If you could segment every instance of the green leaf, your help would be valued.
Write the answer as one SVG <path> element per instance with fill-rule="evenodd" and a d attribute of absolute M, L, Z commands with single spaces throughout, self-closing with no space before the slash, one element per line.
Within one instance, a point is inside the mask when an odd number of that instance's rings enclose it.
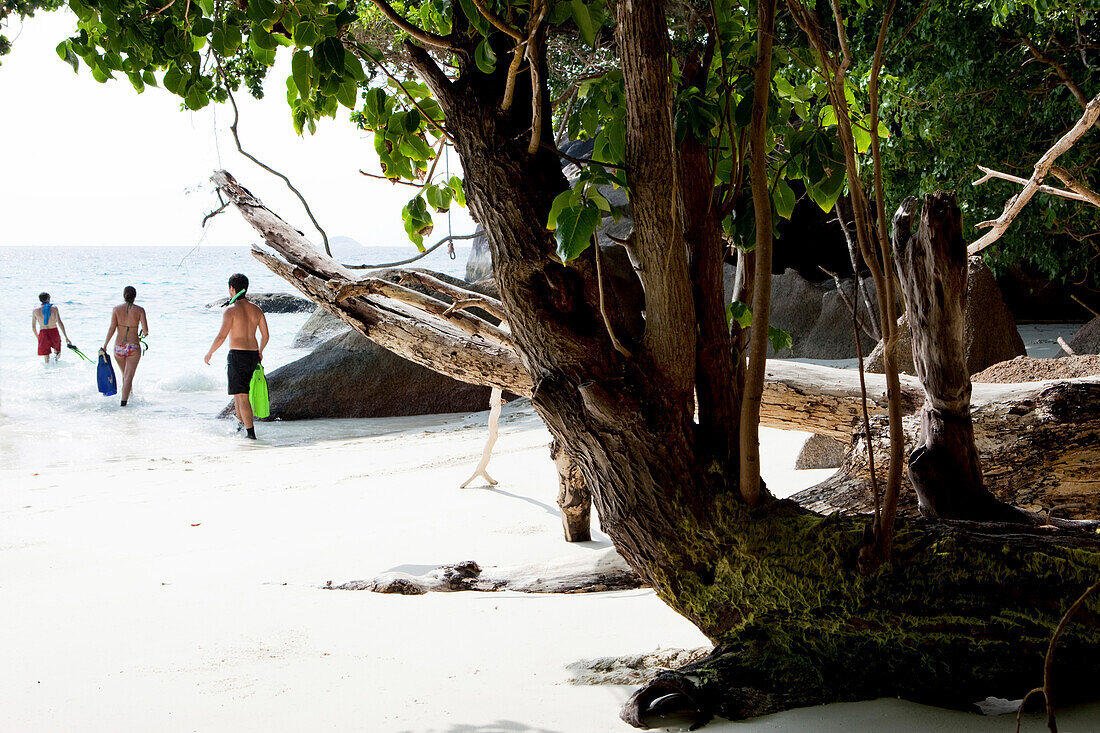
<path fill-rule="evenodd" d="M 605 197 L 593 188 L 589 188 L 586 195 L 589 201 L 593 203 L 601 212 L 611 213 L 611 206 Z"/>
<path fill-rule="evenodd" d="M 734 123 L 739 128 L 746 128 L 751 124 L 752 114 L 753 95 L 751 91 L 744 95 L 737 105 L 734 112 Z"/>
<path fill-rule="evenodd" d="M 489 22 L 470 0 L 460 0 L 460 6 L 470 23 L 477 32 L 483 36 L 488 36 L 492 30 Z"/>
<path fill-rule="evenodd" d="M 866 153 L 870 146 L 871 142 L 871 134 L 859 124 L 853 124 L 851 127 L 853 138 L 857 151 L 861 154 Z"/>
<path fill-rule="evenodd" d="M 95 80 L 100 83 L 105 83 L 108 79 L 112 78 L 111 74 L 107 71 L 98 63 L 91 67 L 92 75 Z"/>
<path fill-rule="evenodd" d="M 76 74 L 79 69 L 79 58 L 74 51 L 72 47 L 71 42 L 67 40 L 62 42 L 57 46 L 56 51 L 63 61 L 69 64 L 73 69 Z"/>
<path fill-rule="evenodd" d="M 254 23 L 251 28 L 250 45 L 265 50 L 275 50 L 279 45 L 274 36 L 265 30 L 262 25 L 258 23 Z"/>
<path fill-rule="evenodd" d="M 571 8 L 572 16 L 580 32 L 582 38 L 587 45 L 594 46 L 596 33 L 588 7 L 584 4 L 583 0 L 571 0 Z"/>
<path fill-rule="evenodd" d="M 357 82 L 366 81 L 366 75 L 362 67 L 360 60 L 352 53 L 345 53 L 344 57 L 345 71 L 345 75 Z"/>
<path fill-rule="evenodd" d="M 785 348 L 792 348 L 793 342 L 791 334 L 786 331 L 769 325 L 768 330 L 768 337 L 771 343 L 773 350 L 777 353 Z"/>
<path fill-rule="evenodd" d="M 429 186 L 425 189 L 425 195 L 428 205 L 434 209 L 439 213 L 444 213 L 449 209 L 452 197 L 452 193 L 450 187 L 442 187 L 434 184 Z"/>
<path fill-rule="evenodd" d="M 315 68 L 308 52 L 298 50 L 293 53 L 291 68 L 294 80 L 301 95 L 304 98 L 308 97 L 315 87 Z"/>
<path fill-rule="evenodd" d="M 405 229 L 409 237 L 417 246 L 420 251 L 424 252 L 423 238 L 429 235 L 433 229 L 433 224 L 424 197 L 418 196 L 408 202 L 402 210 L 402 215 Z"/>
<path fill-rule="evenodd" d="M 338 101 L 346 107 L 350 109 L 354 110 L 356 105 L 358 88 L 355 82 L 351 80 L 347 80 L 339 85 L 336 94 Z"/>
<path fill-rule="evenodd" d="M 173 66 L 163 75 L 162 83 L 165 89 L 173 93 L 181 96 L 184 89 L 184 81 L 181 73 L 178 68 Z"/>
<path fill-rule="evenodd" d="M 557 228 L 558 218 L 563 210 L 574 204 L 574 189 L 568 189 L 557 195 L 552 204 L 548 217 L 546 228 L 552 231 Z"/>
<path fill-rule="evenodd" d="M 300 49 L 317 45 L 321 40 L 322 37 L 315 23 L 308 21 L 304 21 L 297 24 L 293 30 L 292 37 L 295 45 Z"/>
<path fill-rule="evenodd" d="M 448 187 L 453 191 L 454 199 L 460 206 L 466 207 L 466 197 L 465 199 L 463 180 L 453 175 L 448 182 Z"/>
<path fill-rule="evenodd" d="M 555 232 L 555 239 L 557 243 L 557 253 L 562 262 L 567 262 L 577 258 L 591 245 L 592 239 L 601 218 L 598 210 L 593 206 L 563 208 L 557 218 Z"/>
<path fill-rule="evenodd" d="M 278 10 L 277 5 L 269 0 L 250 0 L 247 5 L 247 15 L 251 20 L 259 22 L 274 17 Z M 206 15 L 212 15 L 212 11 L 206 11 Z M 213 0 L 206 0 L 212 4 L 213 6 Z"/>
<path fill-rule="evenodd" d="M 808 192 L 812 200 L 825 212 L 830 212 L 842 193 L 845 180 L 845 172 L 842 166 L 833 163 L 833 170 L 827 177 L 813 185 L 808 186 Z"/>
<path fill-rule="evenodd" d="M 488 42 L 488 38 L 483 38 L 475 50 L 475 63 L 480 71 L 485 74 L 491 74 L 495 71 L 496 56 Z"/>
<path fill-rule="evenodd" d="M 346 52 L 339 40 L 332 38 L 327 38 L 316 47 L 314 54 L 314 60 L 319 69 L 325 73 L 343 74 L 345 67 L 344 57 Z"/>
<path fill-rule="evenodd" d="M 195 21 L 191 26 L 190 31 L 193 36 L 209 36 L 214 30 L 214 23 L 210 18 L 202 17 Z"/>
<path fill-rule="evenodd" d="M 790 219 L 794 209 L 796 201 L 796 196 L 788 183 L 785 179 L 781 178 L 777 181 L 772 199 L 775 205 L 777 214 L 784 219 Z"/>
<path fill-rule="evenodd" d="M 265 42 L 258 34 L 252 33 L 249 38 L 249 47 L 254 57 L 261 63 L 269 67 L 274 64 L 276 53 L 274 48 L 264 48 L 261 44 Z"/>
<path fill-rule="evenodd" d="M 746 304 L 740 301 L 734 301 L 728 305 L 726 310 L 727 316 L 727 324 L 734 322 L 738 324 L 741 329 L 745 329 L 751 326 L 753 316 L 751 308 Z"/>
<path fill-rule="evenodd" d="M 414 160 L 421 161 L 429 160 L 434 156 L 434 152 L 420 136 L 416 135 L 407 135 L 401 138 L 398 150 L 404 155 Z"/>
<path fill-rule="evenodd" d="M 209 97 L 199 84 L 194 84 L 188 91 L 184 99 L 185 106 L 191 110 L 197 110 L 203 108 L 209 101 Z"/>

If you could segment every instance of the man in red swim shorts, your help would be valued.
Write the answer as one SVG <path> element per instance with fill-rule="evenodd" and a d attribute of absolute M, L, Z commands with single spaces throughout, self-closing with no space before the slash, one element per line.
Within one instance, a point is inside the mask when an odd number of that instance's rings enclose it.
<path fill-rule="evenodd" d="M 55 361 L 59 359 L 61 348 L 61 335 L 65 338 L 66 344 L 70 344 L 64 325 L 61 319 L 59 309 L 50 302 L 50 295 L 44 292 L 39 295 L 41 305 L 32 311 L 32 330 L 38 341 L 38 349 L 37 354 L 44 357 L 44 361 L 48 364 L 52 351 Z"/>

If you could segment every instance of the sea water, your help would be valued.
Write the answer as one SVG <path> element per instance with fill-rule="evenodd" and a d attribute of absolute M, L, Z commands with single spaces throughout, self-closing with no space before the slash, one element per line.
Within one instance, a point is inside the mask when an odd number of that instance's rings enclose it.
<path fill-rule="evenodd" d="M 205 305 L 226 298 L 228 275 L 239 271 L 249 276 L 251 292 L 297 292 L 291 285 L 266 269 L 243 247 L 35 247 L 0 247 L 0 469 L 39 469 L 132 459 L 200 455 L 206 452 L 247 449 L 236 430 L 236 422 L 215 417 L 228 403 L 225 369 L 226 343 L 206 365 L 202 360 L 220 327 L 222 310 Z M 118 395 L 106 397 L 97 392 L 95 359 L 108 331 L 112 307 L 122 302 L 122 289 L 129 284 L 137 288 L 137 303 L 146 309 L 149 326 L 148 351 L 141 357 L 128 407 L 120 408 Z M 367 435 L 377 431 L 378 425 L 363 419 L 263 423 L 258 427 L 262 445 L 299 445 L 322 439 Z M 94 363 L 85 362 L 64 346 L 58 363 L 44 364 L 31 328 L 31 314 L 42 291 L 49 292 L 70 338 Z M 309 313 L 267 314 L 271 339 L 263 357 L 267 373 L 310 352 L 290 345 Z M 468 248 L 458 248 L 454 261 L 440 248 L 414 265 L 463 277 Z M 361 248 L 356 255 L 373 263 L 393 261 L 416 254 L 411 246 Z"/>

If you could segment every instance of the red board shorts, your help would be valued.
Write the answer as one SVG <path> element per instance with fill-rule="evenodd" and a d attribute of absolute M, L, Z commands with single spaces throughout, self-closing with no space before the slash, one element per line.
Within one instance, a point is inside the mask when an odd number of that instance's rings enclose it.
<path fill-rule="evenodd" d="M 50 354 L 52 350 L 60 353 L 61 349 L 61 343 L 59 331 L 55 328 L 41 329 L 38 334 L 38 349 L 37 354 L 40 356 L 46 356 Z"/>

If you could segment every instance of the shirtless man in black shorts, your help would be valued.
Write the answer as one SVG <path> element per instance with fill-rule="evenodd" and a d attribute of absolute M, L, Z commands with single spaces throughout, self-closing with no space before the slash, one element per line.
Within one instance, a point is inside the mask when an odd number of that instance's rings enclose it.
<path fill-rule="evenodd" d="M 233 396 L 237 417 L 245 428 L 249 438 L 256 439 L 253 420 L 253 414 L 248 395 L 251 379 L 256 367 L 262 360 L 263 351 L 269 340 L 269 333 L 265 315 L 259 307 L 247 300 L 248 278 L 240 273 L 231 276 L 228 281 L 230 298 L 223 316 L 222 326 L 204 360 L 209 366 L 211 357 L 228 336 L 230 349 L 227 361 L 228 393 Z M 261 336 L 258 343 L 256 336 L 257 330 Z"/>

